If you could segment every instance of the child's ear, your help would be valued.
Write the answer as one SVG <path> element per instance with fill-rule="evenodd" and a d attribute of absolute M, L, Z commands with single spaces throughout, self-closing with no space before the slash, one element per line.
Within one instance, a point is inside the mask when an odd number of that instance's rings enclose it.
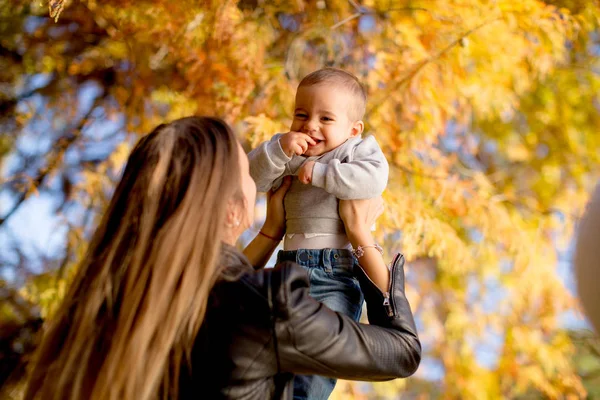
<path fill-rule="evenodd" d="M 353 137 L 360 136 L 362 133 L 364 129 L 364 122 L 361 120 L 357 120 L 359 121 L 354 122 L 351 128 L 351 132 L 350 136 Z"/>

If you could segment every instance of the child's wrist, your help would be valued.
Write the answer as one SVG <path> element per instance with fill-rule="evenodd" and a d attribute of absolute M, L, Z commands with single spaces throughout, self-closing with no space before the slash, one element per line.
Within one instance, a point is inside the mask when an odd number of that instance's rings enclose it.
<path fill-rule="evenodd" d="M 289 149 L 287 149 L 282 140 L 282 138 L 280 138 L 278 139 L 279 145 L 284 154 L 289 158 L 291 158 L 290 152 L 292 151 Z"/>

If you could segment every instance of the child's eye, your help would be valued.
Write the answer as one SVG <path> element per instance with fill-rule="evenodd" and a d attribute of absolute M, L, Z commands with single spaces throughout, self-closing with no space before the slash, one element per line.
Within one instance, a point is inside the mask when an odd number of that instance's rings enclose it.
<path fill-rule="evenodd" d="M 333 121 L 333 119 L 329 117 L 323 117 L 322 119 L 325 121 Z"/>
<path fill-rule="evenodd" d="M 306 114 L 302 113 L 297 113 L 296 112 L 295 117 L 300 118 L 306 118 L 307 116 Z"/>

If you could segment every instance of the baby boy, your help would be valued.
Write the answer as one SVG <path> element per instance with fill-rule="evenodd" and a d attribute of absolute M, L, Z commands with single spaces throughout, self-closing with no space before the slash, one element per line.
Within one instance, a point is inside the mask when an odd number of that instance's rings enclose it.
<path fill-rule="evenodd" d="M 289 132 L 275 135 L 249 153 L 250 171 L 259 191 L 265 192 L 280 185 L 284 176 L 295 176 L 285 198 L 286 232 L 283 251 L 278 253 L 278 261 L 292 260 L 308 270 L 310 282 L 310 295 L 330 308 L 358 320 L 361 312 L 363 297 L 353 271 L 355 260 L 338 211 L 339 199 L 365 199 L 380 196 L 387 184 L 389 169 L 387 161 L 374 137 L 360 138 L 364 128 L 363 118 L 366 105 L 366 91 L 355 76 L 340 69 L 325 68 L 307 75 L 300 83 L 296 92 L 294 116 Z M 327 399 L 335 385 L 335 380 L 316 376 L 296 376 L 293 399 Z"/>

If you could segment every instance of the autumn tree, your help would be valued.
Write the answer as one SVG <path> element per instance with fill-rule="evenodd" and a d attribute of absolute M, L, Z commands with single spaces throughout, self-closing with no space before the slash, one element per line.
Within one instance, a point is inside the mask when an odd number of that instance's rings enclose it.
<path fill-rule="evenodd" d="M 391 165 L 391 177 L 385 196 L 388 207 L 377 232 L 388 253 L 402 251 L 408 260 L 408 290 L 424 345 L 424 364 L 415 379 L 371 385 L 372 397 L 383 398 L 417 387 L 436 396 L 461 399 L 514 398 L 528 394 L 551 398 L 584 397 L 585 391 L 573 360 L 575 344 L 559 318 L 578 306 L 557 271 L 557 256 L 569 242 L 591 186 L 599 176 L 597 166 L 600 158 L 599 39 L 600 4 L 596 1 L 370 0 L 265 1 L 261 0 L 177 1 L 82 0 L 77 2 L 0 0 L 0 106 L 2 185 L 1 233 L 5 243 L 2 258 L 7 304 L 2 310 L 5 320 L 24 318 L 14 304 L 38 305 L 42 318 L 51 313 L 84 250 L 98 216 L 102 213 L 133 142 L 160 122 L 191 114 L 219 115 L 234 125 L 247 149 L 290 126 L 294 89 L 304 74 L 327 65 L 348 69 L 363 81 L 369 93 L 365 131 L 376 136 Z M 24 255 L 12 232 L 33 196 L 50 196 L 65 233 L 60 250 L 54 254 Z M 333 396 L 361 398 L 361 385 L 341 383 Z"/>

